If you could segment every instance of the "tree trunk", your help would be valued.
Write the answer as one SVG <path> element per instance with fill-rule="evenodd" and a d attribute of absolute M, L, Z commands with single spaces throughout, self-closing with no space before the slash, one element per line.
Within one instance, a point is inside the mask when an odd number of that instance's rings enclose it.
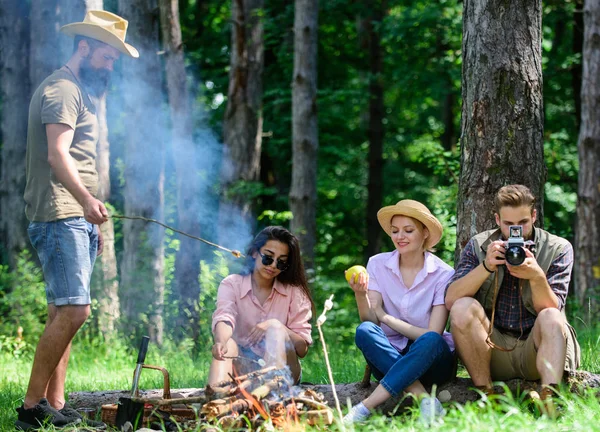
<path fill-rule="evenodd" d="M 575 9 L 573 15 L 573 41 L 572 45 L 573 49 L 573 54 L 583 56 L 583 39 L 584 29 L 583 6 L 583 0 L 575 0 Z M 575 113 L 575 120 L 577 129 L 580 129 L 581 115 L 581 98 L 582 76 L 582 63 L 574 63 L 571 68 L 571 79 L 574 97 Z"/>
<path fill-rule="evenodd" d="M 98 324 L 99 329 L 108 340 L 115 335 L 116 325 L 120 317 L 119 285 L 115 244 L 114 219 L 110 219 L 100 226 L 104 243 L 103 253 L 96 262 L 94 281 L 92 288 L 94 298 L 98 299 L 99 305 L 95 320 Z M 97 147 L 96 167 L 98 172 L 98 179 L 99 185 L 97 198 L 104 202 L 109 200 L 111 191 L 110 180 L 110 145 L 108 139 L 108 131 L 106 111 L 106 98 L 104 97 L 99 102 L 98 110 L 99 136 Z"/>
<path fill-rule="evenodd" d="M 0 100 L 2 104 L 2 113 L 0 131 L 2 139 L 0 177 L 0 223 L 1 253 L 5 254 L 9 265 L 14 268 L 20 251 L 28 247 L 27 222 L 24 211 L 23 194 L 25 186 L 25 160 L 27 129 L 28 105 L 31 89 L 29 79 L 29 59 L 30 35 L 29 8 L 26 2 L 19 0 L 6 0 L 0 11 Z"/>
<path fill-rule="evenodd" d="M 291 230 L 298 237 L 307 270 L 314 268 L 314 249 L 316 242 L 317 167 L 318 145 L 317 89 L 318 0 L 295 0 L 294 36 L 294 67 L 292 85 L 292 131 L 293 151 L 291 189 L 289 195 L 289 205 L 292 213 Z"/>
<path fill-rule="evenodd" d="M 575 271 L 577 285 L 576 290 L 579 303 L 586 307 L 589 300 L 591 315 L 597 317 L 600 310 L 599 296 L 600 292 L 600 42 L 600 1 L 585 1 L 584 12 L 584 32 L 583 69 L 581 95 L 581 124 L 578 141 L 579 163 L 576 248 L 577 263 Z"/>
<path fill-rule="evenodd" d="M 383 152 L 384 132 L 383 120 L 385 115 L 383 77 L 383 50 L 381 44 L 380 29 L 383 19 L 384 11 L 383 0 L 372 0 L 370 6 L 370 14 L 365 23 L 368 36 L 370 72 L 369 77 L 369 117 L 368 132 L 369 150 L 368 159 L 369 167 L 367 213 L 367 247 L 365 253 L 365 262 L 372 256 L 378 253 L 381 247 L 381 228 L 377 219 L 377 212 L 382 207 L 383 193 Z"/>
<path fill-rule="evenodd" d="M 463 99 L 461 141 L 461 169 L 459 186 L 456 261 L 471 235 L 494 227 L 493 199 L 500 186 L 517 183 L 527 185 L 537 198 L 538 223 L 543 224 L 543 197 L 546 172 L 543 156 L 543 121 L 541 53 L 541 0 L 517 0 L 509 2 L 494 0 L 465 0 L 463 11 L 463 68 L 462 91 Z"/>
<path fill-rule="evenodd" d="M 31 8 L 30 17 L 31 21 L 30 46 L 30 70 L 29 75 L 32 89 L 35 90 L 42 81 L 61 65 L 61 40 L 69 40 L 64 35 L 59 36 L 59 28 L 63 23 L 61 19 L 61 9 L 59 0 L 31 0 Z"/>
<path fill-rule="evenodd" d="M 260 12 L 264 5 L 264 0 L 232 0 L 232 27 L 229 83 L 227 104 L 223 124 L 224 151 L 221 172 L 222 197 L 219 219 L 220 230 L 228 230 L 231 225 L 239 224 L 240 211 L 243 220 L 252 226 L 252 196 L 248 197 L 247 191 L 236 191 L 234 186 L 241 181 L 254 182 L 259 181 L 262 138 L 262 107 L 263 89 L 262 76 L 264 65 L 264 39 L 263 20 Z"/>
<path fill-rule="evenodd" d="M 168 95 L 171 114 L 173 151 L 177 180 L 177 204 L 178 228 L 185 232 L 200 236 L 200 222 L 199 217 L 201 213 L 199 180 L 191 114 L 190 96 L 187 86 L 182 37 L 178 4 L 178 0 L 159 0 L 161 20 L 162 39 L 166 56 L 166 72 Z M 193 340 L 197 340 L 199 329 L 199 316 L 198 303 L 200 291 L 199 281 L 201 244 L 197 241 L 180 235 L 180 243 L 175 262 L 174 290 L 180 303 L 179 316 L 175 325 L 182 335 L 192 336 Z"/>
<path fill-rule="evenodd" d="M 134 59 L 122 56 L 123 81 L 121 86 L 124 92 L 125 164 L 124 210 L 126 215 L 137 216 L 162 220 L 164 201 L 164 148 L 165 132 L 162 94 L 161 65 L 157 54 L 159 49 L 158 6 L 156 0 L 119 0 L 119 14 L 129 21 L 127 40 L 140 51 L 140 59 Z M 163 339 L 164 279 L 164 229 L 157 224 L 136 220 L 125 220 L 123 226 L 124 246 L 121 270 L 121 302 L 125 325 L 129 333 L 143 324 L 154 342 L 161 344 Z"/>

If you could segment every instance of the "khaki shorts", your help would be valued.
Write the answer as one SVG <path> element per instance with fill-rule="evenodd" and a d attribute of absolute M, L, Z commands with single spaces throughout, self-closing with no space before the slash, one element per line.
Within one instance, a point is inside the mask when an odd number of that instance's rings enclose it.
<path fill-rule="evenodd" d="M 504 352 L 496 349 L 492 349 L 490 368 L 492 380 L 497 381 L 502 381 L 515 378 L 522 378 L 528 380 L 537 380 L 541 378 L 536 365 L 537 353 L 532 330 L 526 339 L 517 341 L 517 337 L 509 333 L 503 333 L 495 327 L 491 337 L 492 342 L 499 346 L 510 348 L 517 344 L 515 350 L 508 352 Z M 575 330 L 565 321 L 563 333 L 566 339 L 566 354 L 564 371 L 574 371 L 579 367 L 580 361 L 580 348 L 576 338 Z"/>
<path fill-rule="evenodd" d="M 536 366 L 537 350 L 534 342 L 533 331 L 530 332 L 529 336 L 525 339 L 517 341 L 518 338 L 509 333 L 503 333 L 495 327 L 491 337 L 492 342 L 501 347 L 510 348 L 517 344 L 515 350 L 508 352 L 504 352 L 497 349 L 492 349 L 490 366 L 491 378 L 495 381 L 503 381 L 515 378 L 521 378 L 529 380 L 537 380 L 541 378 Z"/>

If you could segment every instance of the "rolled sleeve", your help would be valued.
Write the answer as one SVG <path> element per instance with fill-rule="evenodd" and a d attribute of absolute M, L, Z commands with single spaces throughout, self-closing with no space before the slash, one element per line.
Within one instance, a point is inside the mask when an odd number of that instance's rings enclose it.
<path fill-rule="evenodd" d="M 367 265 L 367 272 L 369 276 L 368 287 L 369 290 L 381 293 L 381 289 L 379 286 L 375 272 L 375 266 L 370 259 Z"/>
<path fill-rule="evenodd" d="M 237 291 L 230 279 L 226 278 L 221 283 L 218 289 L 216 307 L 216 309 L 212 317 L 212 332 L 214 333 L 217 323 L 222 322 L 227 322 L 231 324 L 233 330 L 235 330 L 238 311 L 236 297 L 236 293 Z"/>
<path fill-rule="evenodd" d="M 303 339 L 310 345 L 312 345 L 313 341 L 311 333 L 312 327 L 310 322 L 312 315 L 311 303 L 307 296 L 302 292 L 300 288 L 295 288 L 293 292 L 294 297 L 290 305 L 288 316 L 288 322 L 287 327 Z"/>
<path fill-rule="evenodd" d="M 559 255 L 554 260 L 547 271 L 546 275 L 549 286 L 557 297 L 559 302 L 558 309 L 562 311 L 565 305 L 572 270 L 574 257 L 572 245 L 568 242 Z"/>
<path fill-rule="evenodd" d="M 467 244 L 462 252 L 458 265 L 453 275 L 446 284 L 444 291 L 445 295 L 448 289 L 451 284 L 465 276 L 469 273 L 479 265 L 479 260 L 475 252 L 475 246 L 474 241 L 472 238 Z"/>
<path fill-rule="evenodd" d="M 434 297 L 432 306 L 445 305 L 445 295 L 447 288 L 450 284 L 449 280 L 453 279 L 453 275 L 455 274 L 454 270 L 450 270 L 443 278 L 441 278 L 435 286 Z"/>

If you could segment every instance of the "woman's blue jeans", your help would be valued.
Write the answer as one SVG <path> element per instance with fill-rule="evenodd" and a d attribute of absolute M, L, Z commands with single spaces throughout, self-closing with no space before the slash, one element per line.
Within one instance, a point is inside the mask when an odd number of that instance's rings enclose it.
<path fill-rule="evenodd" d="M 373 375 L 387 391 L 396 396 L 418 379 L 424 386 L 440 385 L 454 378 L 455 370 L 455 359 L 447 344 L 440 334 L 432 331 L 425 333 L 405 348 L 402 352 L 398 352 L 391 344 L 381 328 L 372 322 L 363 322 L 358 326 L 355 336 L 356 345 L 362 352 L 371 369 Z"/>

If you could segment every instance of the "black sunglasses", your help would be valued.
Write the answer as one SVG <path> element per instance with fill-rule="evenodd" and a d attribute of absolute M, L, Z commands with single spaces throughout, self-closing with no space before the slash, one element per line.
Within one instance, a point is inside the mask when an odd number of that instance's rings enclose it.
<path fill-rule="evenodd" d="M 258 253 L 261 257 L 262 264 L 266 266 L 270 266 L 275 260 L 272 256 L 263 254 L 259 251 L 257 251 Z M 276 268 L 281 271 L 283 271 L 287 269 L 288 265 L 288 261 L 282 261 L 278 258 L 276 261 Z"/>

